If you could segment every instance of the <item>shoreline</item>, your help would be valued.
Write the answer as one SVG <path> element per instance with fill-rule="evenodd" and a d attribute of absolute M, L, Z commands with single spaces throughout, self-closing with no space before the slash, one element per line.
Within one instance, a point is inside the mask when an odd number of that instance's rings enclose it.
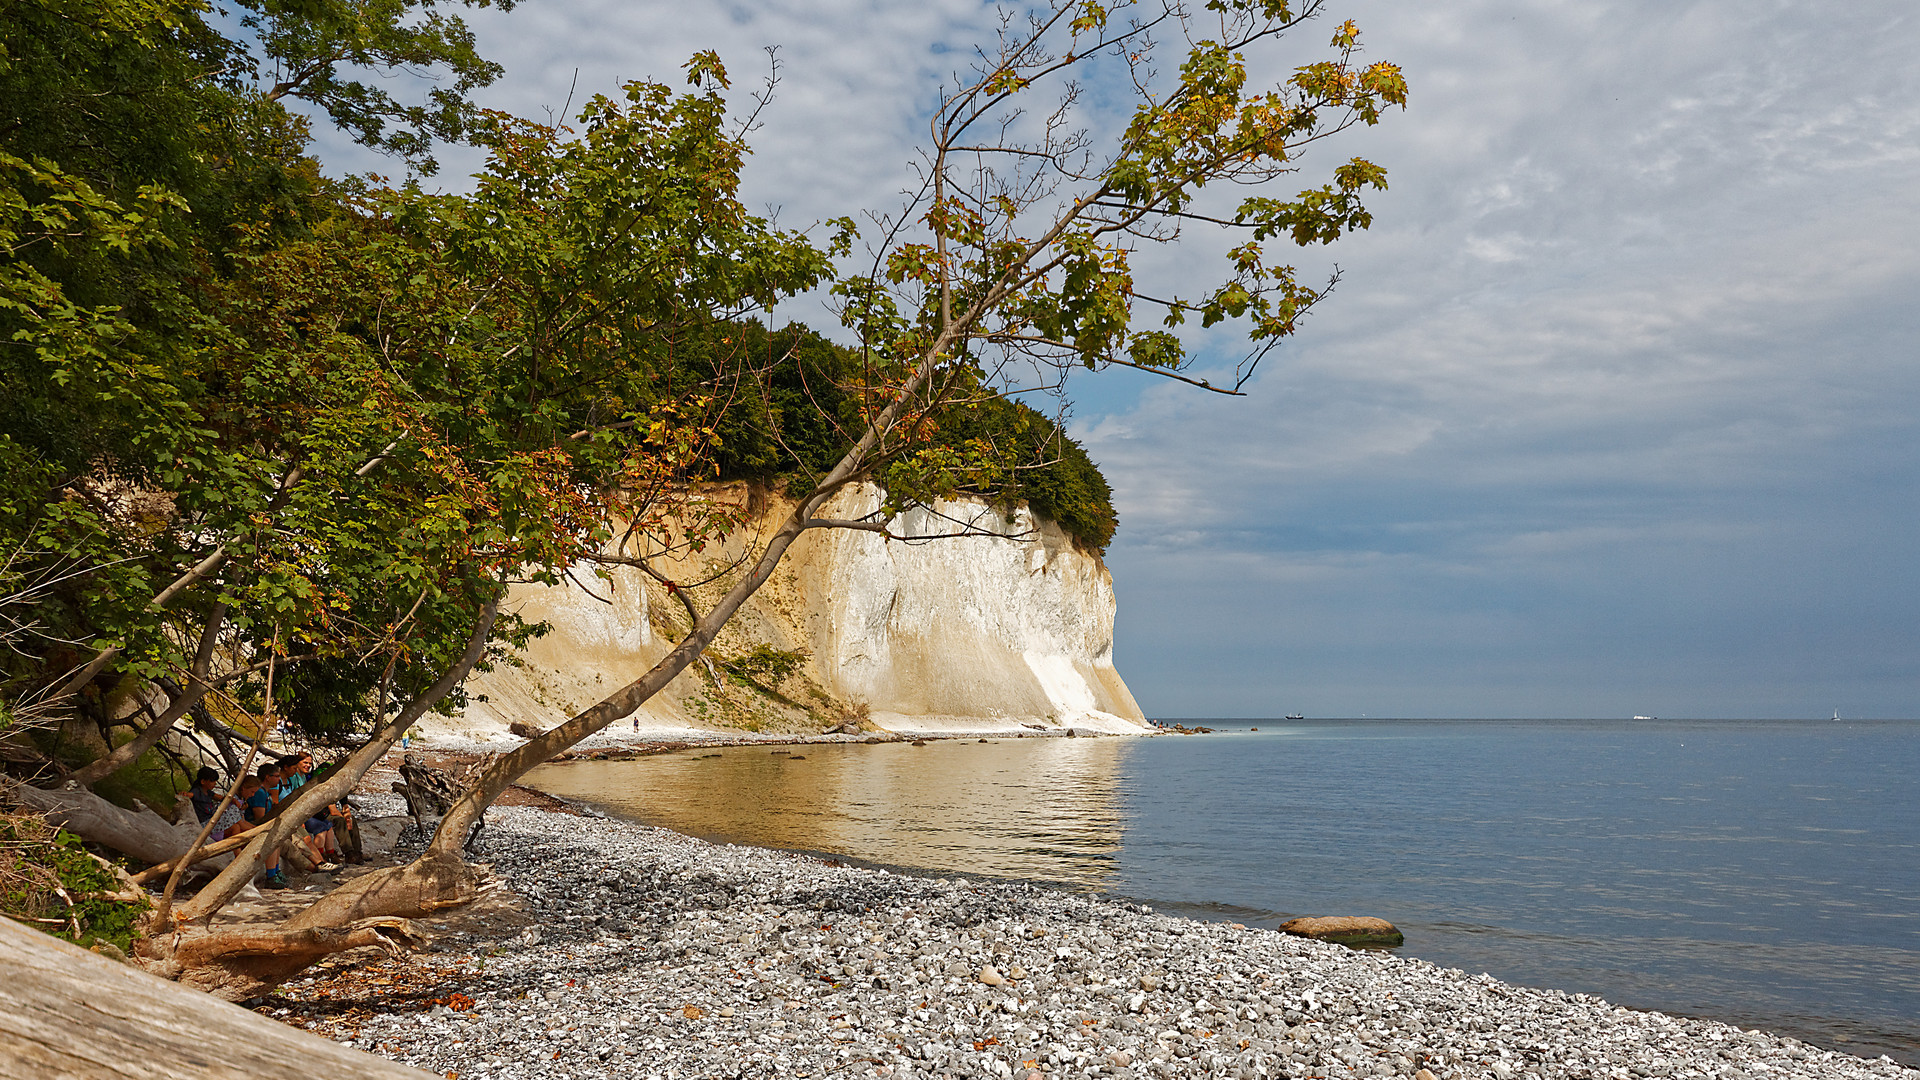
<path fill-rule="evenodd" d="M 1194 734 L 1200 731 L 1161 725 L 1144 719 L 1138 723 L 1114 717 L 1087 714 L 1071 722 L 1034 723 L 1035 718 L 963 716 L 912 716 L 883 714 L 890 726 L 874 720 L 861 730 L 852 732 L 754 731 L 732 728 L 710 728 L 648 720 L 634 728 L 616 723 L 583 739 L 575 747 L 549 761 L 576 759 L 597 752 L 665 744 L 680 748 L 699 746 L 784 745 L 1024 738 L 1103 737 L 1149 737 L 1166 734 Z M 514 748 L 526 740 L 502 727 L 436 719 L 422 722 L 422 736 L 411 740 L 414 748 L 459 753 L 486 754 Z"/>
<path fill-rule="evenodd" d="M 904 1077 L 1409 1077 L 1424 1067 L 1436 1078 L 1545 1076 L 1587 1078 L 1791 1076 L 1920 1080 L 1920 1072 L 1722 1023 L 1619 1008 L 1593 997 L 1520 987 L 1388 953 L 1360 952 L 1267 931 L 1161 914 L 1139 905 L 1023 883 L 918 877 L 771 850 L 721 845 L 626 821 L 525 807 L 495 810 L 480 843 L 503 886 L 485 911 L 427 920 L 443 937 L 412 964 L 344 955 L 266 1001 L 260 1012 L 440 1075 L 481 1078 L 873 1076 Z"/>
<path fill-rule="evenodd" d="M 893 731 L 887 729 L 846 733 L 751 732 L 728 729 L 647 727 L 633 730 L 611 727 L 546 760 L 543 764 L 559 764 L 584 760 L 619 760 L 696 748 L 835 744 L 920 743 L 943 741 L 995 741 L 1005 739 L 1098 738 L 1143 738 L 1210 733 L 1212 729 L 1161 728 L 1150 726 L 1138 732 L 1116 732 L 1080 727 L 1049 728 L 1023 724 L 1014 727 L 990 726 L 944 730 Z M 393 751 L 423 753 L 463 763 L 516 747 L 526 740 L 510 735 L 481 739 L 446 731 L 434 731 Z"/>

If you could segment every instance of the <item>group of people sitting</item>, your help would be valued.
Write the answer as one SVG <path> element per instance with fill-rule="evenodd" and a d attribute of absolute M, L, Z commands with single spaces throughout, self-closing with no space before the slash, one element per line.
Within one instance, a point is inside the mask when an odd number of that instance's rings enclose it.
<path fill-rule="evenodd" d="M 324 773 L 316 774 L 312 753 L 293 753 L 261 766 L 255 773 L 243 777 L 235 797 L 221 810 L 224 793 L 218 772 L 208 766 L 198 770 L 191 800 L 201 823 L 214 820 L 211 839 L 224 839 L 251 829 L 279 815 L 298 790 Z M 337 870 L 342 862 L 366 863 L 352 806 L 344 797 L 328 805 L 304 823 L 303 842 L 317 870 L 324 872 Z M 267 852 L 263 887 L 274 889 L 288 888 L 278 849 Z"/>

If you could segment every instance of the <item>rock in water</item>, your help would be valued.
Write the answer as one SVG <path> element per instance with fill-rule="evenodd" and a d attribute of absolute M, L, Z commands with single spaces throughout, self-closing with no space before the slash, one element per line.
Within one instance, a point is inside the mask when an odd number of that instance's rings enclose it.
<path fill-rule="evenodd" d="M 1284 933 L 1352 946 L 1401 946 L 1404 942 L 1404 936 L 1393 924 L 1382 919 L 1371 917 L 1342 916 L 1338 917 L 1305 917 L 1292 919 L 1282 924 L 1279 929 Z"/>

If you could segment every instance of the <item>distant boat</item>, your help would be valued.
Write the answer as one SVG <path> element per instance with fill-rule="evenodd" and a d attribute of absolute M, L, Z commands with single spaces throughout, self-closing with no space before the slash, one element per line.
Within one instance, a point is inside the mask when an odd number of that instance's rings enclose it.
<path fill-rule="evenodd" d="M 1304 715 L 1300 714 L 1289 714 L 1284 717 L 1285 720 L 1293 721 L 1304 720 Z"/>
<path fill-rule="evenodd" d="M 1832 721 L 1837 722 L 1842 719 L 1836 707 L 1833 713 Z"/>
<path fill-rule="evenodd" d="M 1636 715 L 1631 718 L 1637 721 L 1645 721 L 1656 720 L 1659 718 L 1652 716 Z"/>

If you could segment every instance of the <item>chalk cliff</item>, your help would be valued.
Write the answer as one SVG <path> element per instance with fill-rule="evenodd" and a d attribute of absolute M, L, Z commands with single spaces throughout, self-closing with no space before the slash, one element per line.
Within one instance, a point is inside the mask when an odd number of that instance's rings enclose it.
<path fill-rule="evenodd" d="M 813 530 L 796 542 L 772 579 L 743 608 L 709 652 L 712 665 L 694 664 L 638 714 L 644 729 L 711 727 L 788 732 L 813 731 L 852 718 L 901 733 L 1076 728 L 1129 734 L 1144 731 L 1144 717 L 1111 661 L 1115 603 L 1110 575 L 1098 557 L 1078 549 L 1058 527 L 1021 509 L 1010 524 L 978 503 L 957 502 L 907 514 L 894 529 L 905 536 L 951 532 L 961 520 L 1026 538 L 971 537 L 905 543 L 860 530 Z M 576 585 L 517 587 L 509 602 L 526 617 L 553 625 L 512 665 L 475 677 L 464 717 L 427 724 L 431 734 L 482 739 L 501 738 L 512 721 L 548 727 L 642 673 L 664 654 L 688 625 L 684 607 L 636 570 L 620 568 L 608 580 L 578 573 Z M 770 532 L 791 508 L 784 500 L 744 485 L 731 485 L 712 494 L 755 512 L 747 534 Z M 854 518 L 879 506 L 877 489 L 846 491 L 824 513 L 835 518 Z M 738 551 L 738 544 L 675 568 L 683 579 L 704 568 L 722 569 Z M 783 675 L 751 662 L 756 646 L 771 648 L 794 669 Z M 702 610 L 733 580 L 729 577 L 694 592 Z"/>

